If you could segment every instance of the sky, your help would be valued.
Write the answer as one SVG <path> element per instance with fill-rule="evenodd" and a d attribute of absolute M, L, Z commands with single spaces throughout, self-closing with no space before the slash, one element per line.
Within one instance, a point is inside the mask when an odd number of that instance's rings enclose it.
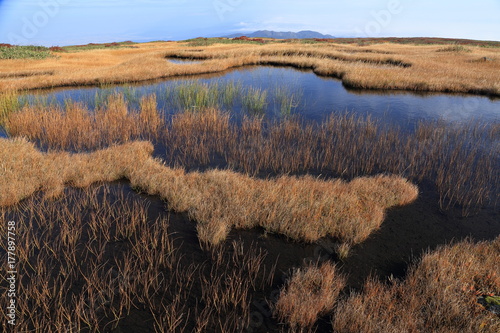
<path fill-rule="evenodd" d="M 323 0 L 316 1 L 293 0 L 0 0 L 0 43 L 27 45 L 62 46 L 67 45 L 121 41 L 179 40 L 188 38 L 222 36 L 240 32 L 245 33 L 261 30 L 290 31 L 312 30 L 338 37 L 442 37 L 500 41 L 500 0 L 453 1 L 447 0 Z"/>

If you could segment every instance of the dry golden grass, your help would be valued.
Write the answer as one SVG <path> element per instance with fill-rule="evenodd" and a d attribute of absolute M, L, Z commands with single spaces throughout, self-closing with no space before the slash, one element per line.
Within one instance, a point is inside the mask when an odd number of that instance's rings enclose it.
<path fill-rule="evenodd" d="M 43 190 L 48 197 L 56 197 L 61 195 L 66 184 L 78 187 L 85 187 L 95 182 L 108 182 L 122 178 L 129 174 L 132 168 L 137 167 L 139 162 L 150 158 L 153 148 L 151 144 L 144 142 L 136 142 L 103 150 L 88 154 L 50 153 L 44 154 L 35 149 L 34 145 L 23 139 L 16 139 L 12 140 L 0 139 L 0 155 L 2 159 L 0 163 L 0 206 L 6 206 L 14 204 L 26 198 L 39 190 Z"/>
<path fill-rule="evenodd" d="M 346 282 L 344 277 L 338 273 L 336 266 L 329 262 L 325 262 L 320 266 L 312 265 L 302 268 L 296 269 L 290 279 L 283 288 L 274 307 L 274 311 L 279 320 L 286 322 L 291 332 L 302 332 L 311 331 L 313 326 L 319 317 L 327 314 L 332 311 L 337 300 L 340 292 L 344 287 Z"/>
<path fill-rule="evenodd" d="M 359 46 L 329 43 L 308 45 L 293 43 L 272 43 L 264 45 L 240 44 L 220 44 L 194 47 L 181 43 L 147 43 L 137 44 L 135 49 L 120 49 L 98 50 L 74 53 L 59 53 L 57 58 L 50 58 L 43 60 L 0 60 L 0 91 L 8 91 L 50 87 L 132 82 L 183 75 L 218 72 L 245 65 L 287 65 L 313 69 L 317 74 L 341 78 L 347 86 L 370 89 L 395 89 L 444 92 L 464 92 L 500 95 L 500 80 L 496 74 L 500 69 L 500 48 L 467 47 L 470 52 L 438 52 L 444 45 L 406 45 L 387 43 Z M 165 56 L 177 56 L 205 60 L 198 64 L 174 64 L 167 61 Z"/>
<path fill-rule="evenodd" d="M 313 242 L 322 237 L 331 236 L 350 243 L 359 243 L 368 237 L 383 221 L 385 209 L 397 205 L 403 205 L 415 200 L 418 194 L 418 188 L 397 176 L 379 176 L 354 180 L 350 183 L 339 180 L 320 180 L 307 176 L 298 178 L 286 176 L 265 180 L 253 178 L 230 171 L 185 172 L 179 169 L 171 169 L 151 157 L 153 146 L 146 142 L 134 142 L 86 154 L 52 153 L 43 154 L 36 150 L 33 145 L 22 139 L 8 140 L 3 138 L 0 142 L 0 154 L 5 157 L 0 163 L 2 174 L 0 186 L 0 206 L 12 205 L 39 190 L 44 190 L 47 196 L 56 196 L 62 193 L 65 183 L 80 188 L 99 181 L 111 181 L 122 178 L 128 178 L 134 187 L 153 195 L 158 195 L 167 201 L 172 209 L 179 212 L 188 212 L 191 217 L 198 222 L 197 227 L 200 242 L 208 246 L 218 245 L 225 239 L 231 228 L 251 228 L 260 226 L 272 232 L 283 234 L 293 239 Z M 371 186 L 374 193 L 368 195 L 366 189 Z"/>
<path fill-rule="evenodd" d="M 34 142 L 41 142 L 44 147 L 53 150 L 85 151 L 107 147 L 114 144 L 124 143 L 132 140 L 143 139 L 154 140 L 162 135 L 165 125 L 156 104 L 156 99 L 154 95 L 145 96 L 141 98 L 139 112 L 131 112 L 122 94 L 115 94 L 108 97 L 104 105 L 94 112 L 90 112 L 86 107 L 78 103 L 67 103 L 63 109 L 52 106 L 41 107 L 37 106 L 26 106 L 19 112 L 9 113 L 4 124 L 12 136 L 22 136 Z"/>
<path fill-rule="evenodd" d="M 475 244 L 469 241 L 465 241 L 452 246 L 445 246 L 424 256 L 419 264 L 411 268 L 405 280 L 388 285 L 372 280 L 367 281 L 361 293 L 355 293 L 339 303 L 334 316 L 333 325 L 335 332 L 365 332 L 369 333 L 432 332 L 488 332 L 495 333 L 500 331 L 500 318 L 480 305 L 477 297 L 481 295 L 500 295 L 500 268 L 498 264 L 500 256 L 500 237 L 493 241 Z"/>

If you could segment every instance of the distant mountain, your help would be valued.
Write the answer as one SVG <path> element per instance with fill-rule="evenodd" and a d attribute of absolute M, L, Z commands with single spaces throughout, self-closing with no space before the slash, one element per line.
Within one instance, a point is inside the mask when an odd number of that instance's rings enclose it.
<path fill-rule="evenodd" d="M 246 36 L 250 38 L 264 38 L 285 39 L 296 39 L 319 38 L 335 38 L 334 36 L 321 34 L 321 33 L 313 31 L 286 32 L 280 32 L 264 30 L 260 30 L 255 32 L 246 34 L 245 33 L 233 34 L 225 37 L 229 38 L 233 38 L 237 37 Z"/>

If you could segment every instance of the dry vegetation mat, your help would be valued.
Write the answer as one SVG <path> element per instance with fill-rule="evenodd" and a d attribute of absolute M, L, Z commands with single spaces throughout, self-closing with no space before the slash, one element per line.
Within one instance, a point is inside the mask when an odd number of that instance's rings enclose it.
<path fill-rule="evenodd" d="M 151 157 L 153 146 L 147 142 L 134 142 L 86 154 L 52 153 L 42 153 L 36 150 L 34 145 L 24 140 L 0 139 L 0 155 L 5 156 L 0 163 L 1 178 L 0 206 L 12 205 L 41 189 L 50 197 L 61 195 L 66 184 L 82 188 L 94 182 L 111 181 L 123 178 L 129 179 L 133 187 L 165 199 L 173 211 L 186 212 L 198 222 L 197 229 L 200 242 L 210 246 L 220 244 L 226 237 L 232 227 L 249 228 L 260 226 L 272 232 L 283 234 L 293 239 L 312 242 L 326 236 L 332 236 L 349 243 L 359 243 L 368 237 L 383 221 L 385 208 L 407 204 L 415 200 L 419 189 L 399 176 L 381 176 L 357 178 L 350 182 L 338 180 L 321 180 L 310 177 L 298 177 L 282 176 L 278 178 L 262 180 L 229 171 L 187 172 L 181 169 L 172 169 Z"/>
<path fill-rule="evenodd" d="M 371 41 L 369 45 L 356 45 L 335 42 L 308 44 L 294 42 L 270 41 L 265 43 L 241 44 L 215 43 L 211 45 L 196 45 L 179 42 L 165 42 L 134 44 L 133 48 L 102 48 L 88 47 L 84 53 L 77 48 L 66 48 L 67 52 L 51 52 L 56 56 L 28 62 L 21 59 L 0 60 L 0 91 L 7 91 L 43 88 L 133 82 L 177 76 L 219 72 L 232 68 L 248 65 L 284 65 L 310 69 L 320 75 L 340 78 L 346 86 L 355 88 L 472 93 L 500 96 L 500 81 L 497 74 L 500 69 L 500 47 L 483 47 L 472 44 L 467 45 L 433 44 L 396 44 L 384 39 Z M 167 61 L 166 57 L 204 60 L 197 64 L 174 64 Z"/>
<path fill-rule="evenodd" d="M 318 265 L 309 265 L 295 270 L 283 288 L 274 307 L 275 315 L 293 332 L 313 332 L 315 324 L 320 316 L 332 315 L 333 332 L 368 332 L 372 333 L 427 332 L 498 332 L 500 328 L 500 316 L 480 301 L 484 299 L 493 299 L 500 294 L 500 270 L 498 263 L 500 256 L 500 237 L 490 242 L 474 243 L 468 240 L 453 245 L 443 246 L 433 252 L 424 254 L 420 261 L 412 266 L 404 280 L 393 279 L 387 284 L 374 279 L 368 279 L 362 291 L 354 292 L 347 296 L 338 296 L 345 284 L 345 277 L 339 274 L 335 266 L 328 262 Z"/>

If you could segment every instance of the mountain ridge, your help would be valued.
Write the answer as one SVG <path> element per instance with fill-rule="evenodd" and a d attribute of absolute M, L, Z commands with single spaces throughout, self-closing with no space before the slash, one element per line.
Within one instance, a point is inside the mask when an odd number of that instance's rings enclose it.
<path fill-rule="evenodd" d="M 334 36 L 327 34 L 322 34 L 318 32 L 309 30 L 305 30 L 297 32 L 290 32 L 292 31 L 285 32 L 281 32 L 266 30 L 260 30 L 250 33 L 241 33 L 233 34 L 223 37 L 232 38 L 244 36 L 251 38 L 263 38 L 286 39 L 297 39 L 318 38 L 335 38 Z"/>

